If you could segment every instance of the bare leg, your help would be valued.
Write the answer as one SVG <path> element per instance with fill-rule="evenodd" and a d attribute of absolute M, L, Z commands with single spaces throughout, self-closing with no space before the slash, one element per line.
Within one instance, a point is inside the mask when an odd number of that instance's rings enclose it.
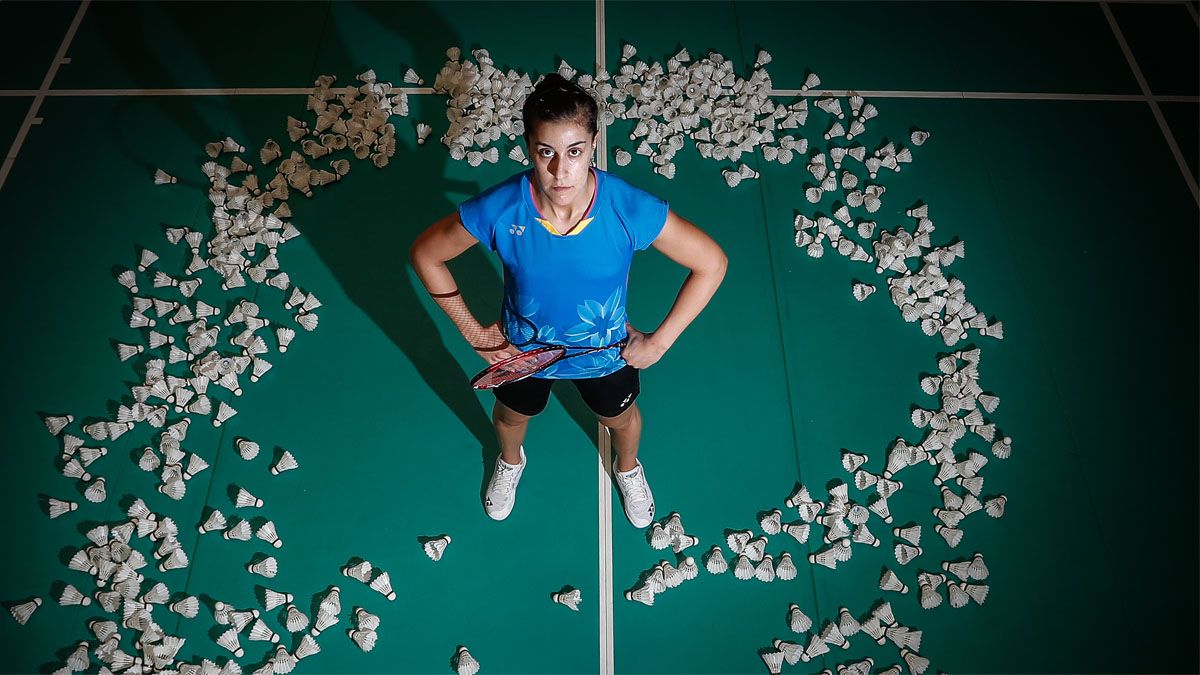
<path fill-rule="evenodd" d="M 615 417 L 599 417 L 601 423 L 608 427 L 611 433 L 618 457 L 615 470 L 621 472 L 628 472 L 637 467 L 637 458 L 642 428 L 642 417 L 635 401 L 626 411 Z"/>
<path fill-rule="evenodd" d="M 501 459 L 508 464 L 517 465 L 521 463 L 521 457 L 520 448 L 526 433 L 530 417 L 512 410 L 497 400 L 493 410 L 493 420 L 501 451 Z"/>

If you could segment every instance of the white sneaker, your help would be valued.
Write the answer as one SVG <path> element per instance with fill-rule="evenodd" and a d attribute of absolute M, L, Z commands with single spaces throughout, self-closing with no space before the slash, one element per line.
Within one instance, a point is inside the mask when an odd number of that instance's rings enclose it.
<path fill-rule="evenodd" d="M 520 448 L 521 462 L 518 466 L 509 464 L 497 457 L 494 473 L 489 482 L 486 493 L 485 508 L 487 515 L 497 521 L 505 519 L 511 512 L 515 503 L 516 489 L 526 464 L 526 459 L 522 444 Z"/>
<path fill-rule="evenodd" d="M 644 468 L 639 460 L 635 469 L 625 473 L 614 471 L 614 475 L 621 495 L 626 516 L 633 525 L 638 528 L 645 528 L 653 521 L 654 513 L 654 501 L 652 493 L 644 475 Z"/>

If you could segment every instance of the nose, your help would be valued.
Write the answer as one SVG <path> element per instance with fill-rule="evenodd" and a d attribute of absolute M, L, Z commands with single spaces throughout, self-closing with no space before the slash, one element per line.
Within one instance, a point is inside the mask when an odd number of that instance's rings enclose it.
<path fill-rule="evenodd" d="M 563 177 L 559 174 L 563 173 L 564 164 L 557 155 L 551 159 L 547 166 L 547 171 L 557 179 Z"/>

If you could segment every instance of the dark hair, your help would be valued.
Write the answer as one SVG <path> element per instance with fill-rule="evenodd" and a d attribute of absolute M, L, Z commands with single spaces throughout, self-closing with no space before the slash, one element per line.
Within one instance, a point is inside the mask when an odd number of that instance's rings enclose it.
<path fill-rule="evenodd" d="M 594 98 L 578 85 L 566 79 L 558 73 L 551 73 L 543 77 L 527 97 L 522 110 L 522 118 L 526 139 L 532 133 L 535 122 L 556 122 L 564 120 L 573 120 L 585 128 L 593 137 L 597 132 L 598 106 Z"/>

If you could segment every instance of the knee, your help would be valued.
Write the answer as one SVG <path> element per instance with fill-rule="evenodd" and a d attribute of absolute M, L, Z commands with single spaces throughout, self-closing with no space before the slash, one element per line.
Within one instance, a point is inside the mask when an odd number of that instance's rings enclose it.
<path fill-rule="evenodd" d="M 611 429 L 623 429 L 640 419 L 640 413 L 635 404 L 621 413 L 613 417 L 609 417 L 598 415 L 600 422 Z"/>

